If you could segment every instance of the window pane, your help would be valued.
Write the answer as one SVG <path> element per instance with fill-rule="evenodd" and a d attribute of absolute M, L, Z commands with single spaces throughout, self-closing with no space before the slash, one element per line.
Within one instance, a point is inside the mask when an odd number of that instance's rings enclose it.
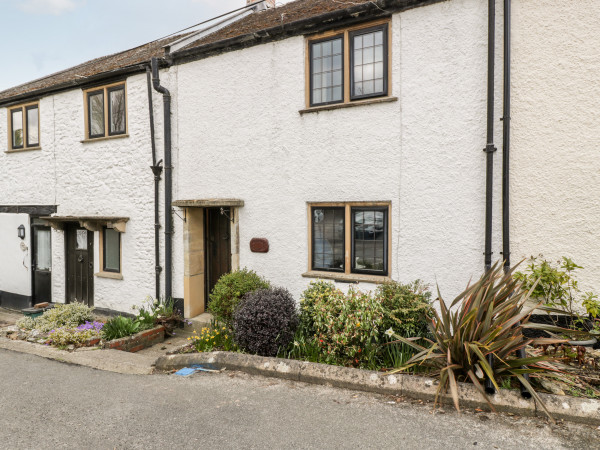
<path fill-rule="evenodd" d="M 323 103 L 335 101 L 341 101 L 343 97 L 342 89 L 332 89 L 333 86 L 342 86 L 342 38 L 337 38 L 331 40 L 312 44 L 311 75 L 313 79 L 311 98 L 313 104 Z"/>
<path fill-rule="evenodd" d="M 368 47 L 370 48 L 364 48 L 363 51 L 363 64 L 365 64 L 372 63 L 374 59 L 374 54 L 373 47 Z"/>
<path fill-rule="evenodd" d="M 383 61 L 383 46 L 380 45 L 380 46 L 375 47 L 375 60 L 376 62 L 380 62 Z"/>
<path fill-rule="evenodd" d="M 93 94 L 89 96 L 89 100 L 90 136 L 104 136 L 104 105 L 103 92 L 98 92 L 100 93 Z"/>
<path fill-rule="evenodd" d="M 49 270 L 51 267 L 51 246 L 50 235 L 51 233 L 49 229 L 44 229 L 34 228 L 36 234 L 35 263 L 38 270 Z"/>
<path fill-rule="evenodd" d="M 354 39 L 354 48 L 357 49 L 361 49 L 363 45 L 363 41 L 362 36 L 356 36 Z"/>
<path fill-rule="evenodd" d="M 341 70 L 338 70 L 333 72 L 333 78 L 332 82 L 333 86 L 340 86 L 342 83 L 342 74 Z"/>
<path fill-rule="evenodd" d="M 353 232 L 354 245 L 353 264 L 355 270 L 362 271 L 378 271 L 383 272 L 386 270 L 385 263 L 385 238 L 387 225 L 385 219 L 385 212 L 380 210 L 353 210 L 354 227 Z"/>
<path fill-rule="evenodd" d="M 341 39 L 337 39 L 332 41 L 333 48 L 332 50 L 334 55 L 337 54 L 341 54 L 342 52 L 342 41 Z"/>
<path fill-rule="evenodd" d="M 125 133 L 125 125 L 126 121 L 125 114 L 125 89 L 119 89 L 117 90 L 113 90 L 109 92 L 110 110 L 110 133 L 113 134 Z"/>
<path fill-rule="evenodd" d="M 11 112 L 12 118 L 11 117 L 12 131 L 12 148 L 18 148 L 23 147 L 24 140 L 23 131 L 23 116 L 22 109 L 18 109 Z"/>
<path fill-rule="evenodd" d="M 87 250 L 87 230 L 82 230 L 80 229 L 76 231 L 76 249 L 79 250 Z"/>
<path fill-rule="evenodd" d="M 341 55 L 337 55 L 333 57 L 333 70 L 340 70 L 342 67 L 342 57 Z"/>
<path fill-rule="evenodd" d="M 354 80 L 358 82 L 361 81 L 362 81 L 362 66 L 358 66 L 354 68 Z"/>
<path fill-rule="evenodd" d="M 384 30 L 380 30 L 373 32 L 360 35 L 360 39 L 361 47 L 356 47 L 352 49 L 354 57 L 353 60 L 353 87 L 352 96 L 358 96 L 379 94 L 384 92 L 384 88 L 386 76 L 384 67 L 384 63 L 387 57 L 384 42 Z M 359 36 L 355 36 L 353 42 L 357 44 Z"/>
<path fill-rule="evenodd" d="M 39 110 L 37 106 L 35 107 L 27 107 L 27 145 L 30 146 L 39 145 L 39 136 L 38 119 L 39 117 L 38 112 Z"/>
<path fill-rule="evenodd" d="M 104 228 L 104 270 L 120 272 L 120 237 L 119 232 L 109 228 Z"/>
<path fill-rule="evenodd" d="M 362 50 L 359 50 L 354 52 L 354 64 L 355 66 L 363 64 L 362 63 Z"/>
<path fill-rule="evenodd" d="M 340 270 L 344 270 L 344 208 L 313 208 L 313 268 L 317 269 Z"/>

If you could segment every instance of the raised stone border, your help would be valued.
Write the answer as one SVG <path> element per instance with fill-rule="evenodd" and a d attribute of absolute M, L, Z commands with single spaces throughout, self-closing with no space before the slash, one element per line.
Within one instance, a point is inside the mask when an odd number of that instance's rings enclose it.
<path fill-rule="evenodd" d="M 131 336 L 126 337 L 105 342 L 103 344 L 103 349 L 114 349 L 134 353 L 149 347 L 153 345 L 164 341 L 165 329 L 162 325 L 154 328 L 137 333 Z"/>
<path fill-rule="evenodd" d="M 210 363 L 219 368 L 242 371 L 246 373 L 310 383 L 331 385 L 335 387 L 382 394 L 402 396 L 430 401 L 436 399 L 437 381 L 432 378 L 403 374 L 392 374 L 286 359 L 265 357 L 229 352 L 209 352 L 189 354 L 163 356 L 157 359 L 155 371 L 169 371 L 196 364 Z M 595 425 L 600 425 L 600 401 L 596 400 L 545 394 L 539 394 L 553 418 Z M 497 412 L 505 412 L 527 416 L 547 417 L 542 407 L 533 400 L 523 399 L 518 391 L 503 390 L 489 398 Z M 461 407 L 478 408 L 490 412 L 489 405 L 482 399 L 480 394 L 472 384 L 460 383 L 459 394 Z M 453 404 L 449 395 L 442 395 L 442 401 L 446 404 Z"/>

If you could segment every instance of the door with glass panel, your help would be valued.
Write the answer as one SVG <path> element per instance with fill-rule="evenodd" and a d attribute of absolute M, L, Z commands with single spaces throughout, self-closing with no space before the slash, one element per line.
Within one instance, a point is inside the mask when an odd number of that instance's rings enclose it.
<path fill-rule="evenodd" d="M 89 306 L 93 306 L 93 265 L 94 233 L 80 227 L 71 225 L 65 228 L 66 240 L 66 302 L 69 303 L 76 301 L 81 302 Z"/>
<path fill-rule="evenodd" d="M 51 302 L 51 277 L 52 267 L 51 244 L 51 232 L 50 227 L 34 223 L 32 226 L 32 235 L 33 239 L 32 250 L 32 282 L 33 290 L 32 294 L 33 304 L 45 302 Z"/>

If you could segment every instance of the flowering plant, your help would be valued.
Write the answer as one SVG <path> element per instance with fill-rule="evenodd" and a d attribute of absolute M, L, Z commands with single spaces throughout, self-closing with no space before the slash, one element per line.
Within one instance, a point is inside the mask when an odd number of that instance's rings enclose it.
<path fill-rule="evenodd" d="M 203 327 L 199 335 L 194 329 L 192 337 L 188 337 L 188 340 L 192 341 L 193 346 L 197 352 L 207 352 L 215 350 L 220 350 L 229 351 L 235 348 L 231 334 L 226 327 L 216 328 Z"/>

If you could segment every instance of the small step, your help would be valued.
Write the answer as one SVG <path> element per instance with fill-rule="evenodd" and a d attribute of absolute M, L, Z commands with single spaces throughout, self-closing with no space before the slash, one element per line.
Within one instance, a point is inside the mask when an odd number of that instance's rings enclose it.
<path fill-rule="evenodd" d="M 197 316 L 186 320 L 186 324 L 184 328 L 185 330 L 190 331 L 196 330 L 199 333 L 202 328 L 206 327 L 210 327 L 212 322 L 213 318 L 212 314 L 208 313 L 203 313 Z"/>

